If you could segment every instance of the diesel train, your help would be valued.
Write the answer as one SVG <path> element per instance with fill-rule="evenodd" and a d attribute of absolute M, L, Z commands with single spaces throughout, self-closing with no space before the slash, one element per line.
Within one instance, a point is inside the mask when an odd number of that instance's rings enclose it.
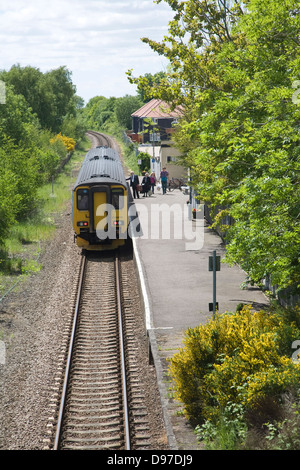
<path fill-rule="evenodd" d="M 87 152 L 83 162 L 73 189 L 72 196 L 72 218 L 75 238 L 77 246 L 85 250 L 96 251 L 112 250 L 125 245 L 128 241 L 128 216 L 129 202 L 132 198 L 128 187 L 119 155 L 116 151 L 108 147 L 98 147 Z"/>

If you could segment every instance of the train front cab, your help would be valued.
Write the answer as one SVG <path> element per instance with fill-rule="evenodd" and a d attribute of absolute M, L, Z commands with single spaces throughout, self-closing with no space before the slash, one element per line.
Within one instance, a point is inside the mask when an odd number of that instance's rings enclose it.
<path fill-rule="evenodd" d="M 128 218 L 128 208 L 127 189 L 123 185 L 115 184 L 109 185 L 100 185 L 92 186 L 84 185 L 76 187 L 73 193 L 73 227 L 75 232 L 76 242 L 78 246 L 86 250 L 99 251 L 114 249 L 125 245 L 127 240 Z"/>

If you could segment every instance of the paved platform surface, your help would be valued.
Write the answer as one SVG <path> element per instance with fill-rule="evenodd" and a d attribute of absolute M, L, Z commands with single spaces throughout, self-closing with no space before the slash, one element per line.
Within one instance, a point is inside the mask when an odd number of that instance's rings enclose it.
<path fill-rule="evenodd" d="M 182 417 L 178 416 L 178 405 L 171 397 L 168 387 L 166 374 L 168 366 L 166 359 L 172 356 L 182 345 L 182 340 L 187 329 L 204 323 L 213 315 L 209 310 L 209 303 L 213 301 L 213 275 L 208 269 L 208 260 L 214 249 L 223 260 L 225 253 L 225 247 L 220 237 L 208 227 L 204 219 L 193 221 L 188 219 L 188 197 L 178 190 L 164 194 L 157 192 L 151 196 L 134 200 L 140 223 L 141 229 L 134 240 L 135 257 L 140 274 L 142 291 L 145 307 L 146 323 L 154 361 L 158 376 L 162 401 L 167 425 L 170 447 L 176 449 L 195 449 L 199 447 L 195 439 L 191 436 L 192 430 Z M 266 307 L 268 302 L 264 294 L 257 288 L 242 289 L 241 284 L 245 281 L 246 275 L 238 266 L 229 266 L 221 261 L 221 268 L 217 275 L 217 300 L 220 312 L 235 311 L 238 303 L 252 304 L 254 309 Z"/>

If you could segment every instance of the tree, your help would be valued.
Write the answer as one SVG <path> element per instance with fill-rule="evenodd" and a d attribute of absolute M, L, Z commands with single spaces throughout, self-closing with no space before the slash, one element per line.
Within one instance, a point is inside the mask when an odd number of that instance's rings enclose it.
<path fill-rule="evenodd" d="M 22 68 L 19 63 L 12 66 L 10 70 L 1 72 L 1 77 L 5 82 L 13 87 L 14 92 L 18 95 L 22 95 L 25 99 L 28 105 L 36 115 L 40 117 L 39 114 L 41 103 L 43 100 L 42 91 L 40 88 L 40 82 L 42 78 L 43 74 L 39 69 L 29 66 Z"/>
<path fill-rule="evenodd" d="M 39 123 L 37 118 L 32 111 L 22 94 L 15 94 L 12 85 L 6 85 L 6 103 L 0 106 L 0 143 L 2 135 L 9 136 L 15 143 L 19 144 L 30 139 L 30 133 L 32 129 L 39 126 Z"/>
<path fill-rule="evenodd" d="M 49 120 L 50 127 L 55 133 L 60 131 L 65 116 L 69 114 L 75 115 L 75 104 L 74 97 L 76 92 L 76 88 L 73 84 L 71 78 L 71 72 L 65 67 L 60 67 L 58 68 L 46 73 L 44 76 L 44 86 L 43 88 L 45 96 L 48 89 L 48 96 L 52 103 L 51 110 L 52 111 Z M 44 120 L 46 117 L 44 114 Z"/>
<path fill-rule="evenodd" d="M 141 101 L 144 103 L 148 102 L 151 98 L 151 97 L 155 98 L 155 96 L 147 96 L 147 92 L 150 90 L 155 90 L 155 88 L 160 86 L 160 85 L 166 77 L 166 73 L 164 72 L 159 72 L 154 74 L 154 75 L 150 73 L 146 73 L 142 78 L 140 77 L 138 84 L 137 90 L 137 94 Z M 132 71 L 132 70 L 128 72 L 128 76 L 131 77 Z"/>
<path fill-rule="evenodd" d="M 38 118 L 42 128 L 51 130 L 56 133 L 60 131 L 64 119 L 66 115 L 70 114 L 74 116 L 76 113 L 76 104 L 75 95 L 76 89 L 71 80 L 71 72 L 65 67 L 58 68 L 44 74 L 39 69 L 29 66 L 22 68 L 19 64 L 14 66 L 8 71 L 1 71 L 0 77 L 5 83 L 12 86 L 15 94 L 22 95 L 33 112 Z"/>
<path fill-rule="evenodd" d="M 87 116 L 87 120 L 88 124 L 91 128 L 97 129 L 101 129 L 105 124 L 114 120 L 115 116 L 115 103 L 116 97 L 106 98 L 102 96 L 98 96 L 91 99 L 88 103 L 85 109 L 85 112 Z"/>
<path fill-rule="evenodd" d="M 15 178 L 15 174 L 9 169 L 3 166 L 0 173 L 0 250 L 4 243 L 4 242 L 8 235 L 10 228 L 15 221 L 17 209 L 19 205 L 20 200 L 20 196 L 17 191 L 17 182 Z M 3 151 L 4 150 L 0 149 L 0 154 L 1 162 L 3 162 Z"/>
<path fill-rule="evenodd" d="M 123 128 L 128 130 L 132 128 L 132 121 L 131 114 L 142 106 L 143 103 L 141 101 L 138 97 L 126 95 L 126 96 L 122 98 L 118 98 L 115 103 L 115 111 L 118 123 Z"/>
<path fill-rule="evenodd" d="M 168 102 L 191 104 L 200 91 L 208 90 L 212 87 L 216 89 L 217 83 L 213 68 L 213 55 L 218 52 L 222 44 L 233 41 L 229 29 L 235 24 L 243 13 L 243 2 L 222 0 L 213 0 L 209 2 L 205 0 L 195 1 L 164 0 L 175 11 L 173 20 L 169 22 L 169 33 L 161 43 L 147 38 L 142 38 L 143 42 L 147 44 L 160 55 L 164 55 L 170 62 L 170 71 L 153 86 L 145 77 L 133 78 L 132 71 L 128 72 L 129 80 L 145 91 L 147 97 L 159 97 Z M 154 0 L 154 3 L 161 3 L 163 0 Z"/>
<path fill-rule="evenodd" d="M 150 47 L 170 60 L 171 70 L 155 92 L 157 96 L 175 104 L 183 103 L 186 111 L 175 136 L 177 144 L 185 155 L 184 163 L 191 168 L 194 184 L 203 200 L 210 202 L 215 213 L 215 224 L 219 223 L 225 214 L 231 214 L 236 222 L 227 231 L 228 251 L 228 261 L 240 263 L 254 281 L 259 281 L 268 275 L 281 288 L 300 285 L 299 254 L 299 153 L 300 145 L 299 128 L 300 108 L 292 101 L 293 84 L 298 77 L 299 65 L 300 25 L 299 4 L 298 0 L 248 0 L 243 2 L 222 0 L 202 1 L 181 1 L 165 0 L 174 9 L 174 18 L 169 25 L 169 35 L 160 43 L 147 39 L 143 39 Z M 144 83 L 143 78 L 130 78 L 135 84 Z M 222 206 L 227 209 L 218 214 L 217 206 Z M 151 95 L 155 91 L 150 89 L 146 92 Z"/>

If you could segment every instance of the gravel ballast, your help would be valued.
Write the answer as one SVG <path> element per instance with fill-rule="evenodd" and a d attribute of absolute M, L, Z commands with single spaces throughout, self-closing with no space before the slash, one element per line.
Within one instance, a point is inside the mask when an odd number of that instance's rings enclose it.
<path fill-rule="evenodd" d="M 30 276 L 0 302 L 0 339 L 5 345 L 5 363 L 0 365 L 0 420 L 1 424 L 0 437 L 0 450 L 41 450 L 51 448 L 60 386 L 62 375 L 68 334 L 72 324 L 72 317 L 76 296 L 76 289 L 80 264 L 81 252 L 74 242 L 71 220 L 71 205 L 69 204 L 65 212 L 56 218 L 57 231 L 52 240 L 42 244 L 42 252 L 39 260 L 42 265 L 41 271 Z M 159 394 L 154 367 L 148 364 L 147 338 L 143 330 L 143 322 L 139 318 L 137 335 L 141 348 L 144 365 L 143 375 L 144 385 L 148 392 L 148 405 L 149 415 L 153 417 L 153 435 L 152 440 L 154 449 L 167 449 L 168 445 L 163 423 Z M 133 261 L 128 263 L 128 269 L 134 269 Z M 138 297 L 139 293 L 137 286 L 135 290 Z"/>
<path fill-rule="evenodd" d="M 62 360 L 61 356 L 65 333 L 69 325 L 73 309 L 74 290 L 80 261 L 80 253 L 73 242 L 70 208 L 56 220 L 57 230 L 55 237 L 49 242 L 42 244 L 42 253 L 39 260 L 42 265 L 41 271 L 25 280 L 0 303 L 0 330 L 6 351 L 5 364 L 0 365 L 0 382 L 1 386 L 0 417 L 1 424 L 0 449 L 43 449 L 45 442 L 51 410 L 51 402 L 53 398 L 55 379 Z"/>

